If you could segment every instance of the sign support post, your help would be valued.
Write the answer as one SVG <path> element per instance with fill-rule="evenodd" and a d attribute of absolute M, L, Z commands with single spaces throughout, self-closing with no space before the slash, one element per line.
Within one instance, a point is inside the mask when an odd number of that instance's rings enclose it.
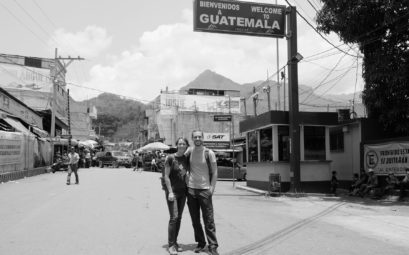
<path fill-rule="evenodd" d="M 288 53 L 289 95 L 289 115 L 290 147 L 290 168 L 291 188 L 293 192 L 300 192 L 300 140 L 299 117 L 298 81 L 298 63 L 299 59 L 297 51 L 297 30 L 296 7 L 292 6 L 288 8 L 289 12 L 287 16 L 288 32 Z"/>

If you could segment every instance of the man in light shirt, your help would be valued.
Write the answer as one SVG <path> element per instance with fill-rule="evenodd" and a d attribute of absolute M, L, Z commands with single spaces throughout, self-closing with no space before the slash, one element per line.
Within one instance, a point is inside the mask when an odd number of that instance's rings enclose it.
<path fill-rule="evenodd" d="M 78 170 L 79 154 L 75 152 L 74 146 L 70 148 L 70 153 L 68 154 L 69 160 L 68 172 L 67 181 L 66 185 L 70 185 L 70 181 L 72 172 L 74 172 L 75 176 L 76 182 L 75 184 L 79 184 L 79 179 L 77 171 Z"/>
<path fill-rule="evenodd" d="M 189 149 L 185 154 L 189 156 L 190 168 L 187 175 L 186 182 L 188 187 L 187 202 L 194 230 L 195 239 L 198 243 L 197 247 L 193 250 L 196 254 L 204 250 L 206 245 L 206 241 L 200 219 L 200 211 L 202 215 L 210 254 L 215 255 L 219 254 L 217 251 L 218 245 L 214 220 L 214 216 L 212 200 L 212 196 L 214 192 L 217 180 L 217 169 L 216 158 L 214 152 L 208 149 L 203 146 L 203 131 L 192 131 L 192 138 L 195 146 Z"/>

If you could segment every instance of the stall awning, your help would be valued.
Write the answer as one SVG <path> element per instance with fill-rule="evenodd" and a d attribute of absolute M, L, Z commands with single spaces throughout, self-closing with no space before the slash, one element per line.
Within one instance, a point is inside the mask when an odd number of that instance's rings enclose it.
<path fill-rule="evenodd" d="M 21 122 L 12 118 L 8 117 L 7 117 L 3 119 L 5 121 L 14 128 L 18 131 L 23 133 L 27 135 L 33 135 Z"/>
<path fill-rule="evenodd" d="M 67 146 L 68 144 L 68 139 L 58 138 L 60 137 L 55 137 L 50 139 L 49 140 L 55 145 L 63 145 Z M 78 145 L 78 141 L 74 140 L 71 140 L 71 144 L 72 146 L 76 146 Z"/>
<path fill-rule="evenodd" d="M 33 132 L 39 136 L 43 138 L 49 137 L 49 136 L 48 132 L 45 131 L 39 128 L 32 126 L 32 132 Z"/>

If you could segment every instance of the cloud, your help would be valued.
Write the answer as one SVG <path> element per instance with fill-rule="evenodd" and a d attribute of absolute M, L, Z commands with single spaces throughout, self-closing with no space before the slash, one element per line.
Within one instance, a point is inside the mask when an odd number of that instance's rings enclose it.
<path fill-rule="evenodd" d="M 245 83 L 266 79 L 268 69 L 270 75 L 276 71 L 276 40 L 272 38 L 193 32 L 193 15 L 192 10 L 184 10 L 182 16 L 184 21 L 180 23 L 159 26 L 155 30 L 144 32 L 134 47 L 110 58 L 110 63 L 94 65 L 90 71 L 90 80 L 83 85 L 85 86 L 141 100 L 147 102 L 159 95 L 161 89 L 176 90 L 190 82 L 206 69 L 210 69 L 239 83 Z M 340 55 L 336 55 L 316 60 L 324 69 L 316 64 L 304 63 L 299 65 L 299 83 L 314 86 L 319 84 L 325 74 L 334 66 Z M 299 52 L 306 57 L 333 47 L 322 40 L 317 39 L 318 35 L 310 29 L 310 33 L 299 31 Z M 287 40 L 279 38 L 280 48 L 280 66 L 287 64 Z M 350 64 L 350 57 L 349 62 L 339 65 L 338 69 L 347 68 Z M 347 88 L 342 88 L 339 92 L 344 92 Z M 334 71 L 334 76 L 341 74 Z"/>
<path fill-rule="evenodd" d="M 110 46 L 112 42 L 112 37 L 109 37 L 105 29 L 100 27 L 94 26 L 88 26 L 82 31 L 74 32 L 74 33 L 66 31 L 63 29 L 59 29 L 54 32 L 52 38 L 49 42 L 50 47 L 54 48 L 58 48 L 60 53 L 63 55 L 68 54 L 74 54 L 79 55 L 86 58 L 92 58 L 96 57 L 100 54 Z"/>

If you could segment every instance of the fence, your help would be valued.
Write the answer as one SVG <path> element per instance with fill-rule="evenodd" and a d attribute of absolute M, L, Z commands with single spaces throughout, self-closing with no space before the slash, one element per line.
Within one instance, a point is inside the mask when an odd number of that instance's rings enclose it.
<path fill-rule="evenodd" d="M 44 166 L 51 164 L 51 146 L 49 142 L 44 140 L 39 140 L 33 135 L 16 132 L 12 132 L 0 131 L 0 181 L 3 182 L 40 174 L 45 172 Z"/>

